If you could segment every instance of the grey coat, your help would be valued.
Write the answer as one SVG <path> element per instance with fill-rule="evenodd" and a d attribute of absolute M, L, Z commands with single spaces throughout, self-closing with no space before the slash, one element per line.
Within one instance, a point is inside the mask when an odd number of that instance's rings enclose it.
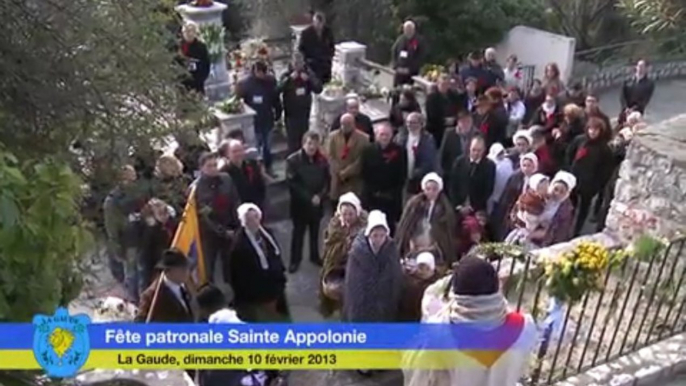
<path fill-rule="evenodd" d="M 403 280 L 399 254 L 394 241 L 390 239 L 382 246 L 378 254 L 374 254 L 366 237 L 361 231 L 353 241 L 348 257 L 346 269 L 344 288 L 342 319 L 348 322 L 391 322 L 396 321 Z"/>

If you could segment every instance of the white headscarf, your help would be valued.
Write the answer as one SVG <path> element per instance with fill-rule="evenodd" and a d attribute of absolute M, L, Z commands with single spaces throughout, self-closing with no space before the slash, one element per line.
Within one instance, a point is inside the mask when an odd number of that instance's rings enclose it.
<path fill-rule="evenodd" d="M 265 270 L 269 269 L 269 262 L 263 250 L 257 241 L 256 236 L 251 231 L 246 231 L 245 233 L 259 258 L 260 266 Z M 242 203 L 237 209 L 238 216 L 242 226 L 246 227 L 246 219 L 247 213 L 251 210 L 256 211 L 262 219 L 262 212 L 258 206 L 253 203 Z M 262 237 L 268 241 L 272 246 L 277 256 L 280 255 L 280 249 L 278 245 L 271 235 L 260 225 L 258 231 Z"/>
<path fill-rule="evenodd" d="M 545 175 L 540 173 L 535 173 L 537 174 L 532 175 L 529 180 L 528 183 L 529 189 L 536 191 L 537 191 L 540 184 L 551 179 Z"/>
<path fill-rule="evenodd" d="M 520 167 L 523 160 L 527 159 L 531 161 L 534 165 L 536 170 L 538 169 L 538 158 L 536 155 L 536 154 L 530 152 L 525 154 L 520 157 Z"/>
<path fill-rule="evenodd" d="M 365 230 L 364 235 L 368 237 L 373 229 L 379 227 L 383 227 L 390 235 L 390 229 L 388 225 L 386 215 L 382 212 L 378 210 L 373 210 L 368 214 L 368 219 L 367 226 Z"/>
<path fill-rule="evenodd" d="M 433 254 L 429 252 L 421 252 L 416 258 L 416 262 L 417 266 L 421 264 L 425 264 L 426 265 L 433 271 L 435 270 L 435 258 Z"/>
<path fill-rule="evenodd" d="M 492 160 L 493 162 L 497 162 L 500 155 L 505 152 L 505 148 L 502 144 L 495 142 L 497 143 L 492 144 L 489 150 L 488 158 Z"/>
<path fill-rule="evenodd" d="M 237 315 L 236 311 L 228 308 L 224 308 L 219 310 L 214 313 L 208 318 L 208 322 L 212 324 L 240 324 L 244 323 Z"/>
<path fill-rule="evenodd" d="M 430 172 L 424 176 L 421 182 L 421 186 L 422 190 L 426 188 L 426 185 L 430 182 L 435 182 L 438 186 L 439 191 L 442 191 L 444 186 L 443 180 L 438 174 L 434 172 Z"/>
<path fill-rule="evenodd" d="M 564 171 L 558 171 L 555 175 L 550 184 L 550 188 L 552 191 L 554 183 L 560 182 L 564 183 L 567 187 L 569 192 L 573 191 L 576 186 L 577 182 L 576 177 L 572 174 L 568 172 Z"/>
<path fill-rule="evenodd" d="M 520 138 L 526 140 L 530 146 L 532 144 L 533 140 L 531 133 L 529 130 L 523 129 L 525 130 L 519 130 L 513 134 L 513 141 L 515 141 Z"/>
<path fill-rule="evenodd" d="M 359 216 L 362 210 L 361 202 L 359 198 L 353 192 L 349 192 L 340 196 L 337 208 L 337 212 L 339 213 L 341 212 L 341 208 L 343 204 L 348 204 L 354 207 L 358 216 Z"/>
<path fill-rule="evenodd" d="M 262 212 L 261 210 L 256 204 L 252 203 L 243 203 L 237 208 L 237 212 L 241 226 L 245 227 L 246 225 L 246 219 L 247 213 L 251 210 L 252 210 L 256 211 L 259 215 L 260 219 L 262 218 Z"/>

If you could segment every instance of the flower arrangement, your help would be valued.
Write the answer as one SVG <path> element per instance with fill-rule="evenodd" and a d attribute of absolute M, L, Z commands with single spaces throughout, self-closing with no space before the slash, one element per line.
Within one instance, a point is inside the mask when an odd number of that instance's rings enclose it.
<path fill-rule="evenodd" d="M 439 65 L 430 64 L 424 66 L 421 71 L 422 77 L 431 82 L 436 82 L 441 74 L 446 72 L 445 66 Z"/>
<path fill-rule="evenodd" d="M 224 101 L 218 102 L 216 105 L 217 110 L 223 113 L 228 114 L 240 114 L 244 112 L 244 106 L 242 100 L 235 96 L 233 96 L 228 99 Z"/>
<path fill-rule="evenodd" d="M 270 51 L 269 47 L 262 38 L 253 38 L 241 42 L 240 49 L 241 54 L 245 61 L 251 64 L 258 61 L 263 61 L 269 65 L 271 65 Z"/>
<path fill-rule="evenodd" d="M 577 302 L 589 291 L 598 291 L 602 286 L 603 274 L 608 267 L 613 267 L 619 264 L 626 255 L 625 251 L 611 251 L 600 244 L 595 242 L 580 242 L 573 250 L 565 252 L 556 258 L 545 262 L 545 268 L 546 286 L 552 297 L 566 304 L 572 304 Z"/>
<path fill-rule="evenodd" d="M 196 7 L 211 7 L 213 4 L 213 0 L 195 0 L 190 2 L 190 5 Z"/>
<path fill-rule="evenodd" d="M 211 23 L 201 25 L 200 30 L 200 36 L 202 41 L 206 44 L 211 62 L 214 63 L 218 61 L 225 52 L 224 40 L 225 38 L 225 31 L 222 25 Z"/>
<path fill-rule="evenodd" d="M 338 96 L 342 95 L 346 93 L 342 80 L 335 76 L 324 86 L 323 94 L 330 96 Z"/>
<path fill-rule="evenodd" d="M 387 98 L 390 93 L 388 89 L 380 87 L 377 84 L 373 83 L 367 87 L 360 92 L 359 95 L 365 99 L 372 99 Z"/>
<path fill-rule="evenodd" d="M 482 243 L 476 246 L 473 252 L 478 255 L 490 261 L 501 259 L 512 258 L 523 262 L 525 255 L 525 251 L 521 246 L 504 243 L 493 242 L 495 243 Z"/>
<path fill-rule="evenodd" d="M 627 248 L 627 253 L 638 260 L 645 261 L 649 260 L 654 255 L 659 253 L 665 249 L 669 242 L 665 239 L 659 239 L 647 234 L 643 234 L 634 240 Z"/>

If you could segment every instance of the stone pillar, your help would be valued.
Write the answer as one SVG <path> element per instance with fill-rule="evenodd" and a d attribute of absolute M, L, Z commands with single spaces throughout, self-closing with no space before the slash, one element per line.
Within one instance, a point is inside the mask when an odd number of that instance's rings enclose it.
<path fill-rule="evenodd" d="M 359 43 L 350 41 L 337 44 L 335 48 L 335 54 L 333 66 L 333 77 L 341 80 L 344 88 L 350 91 L 355 91 L 362 86 L 363 81 L 362 76 L 362 70 L 358 60 L 366 58 L 366 46 Z"/>
<path fill-rule="evenodd" d="M 240 114 L 227 114 L 213 108 L 213 114 L 221 123 L 216 135 L 216 142 L 217 148 L 224 139 L 228 133 L 236 129 L 240 129 L 243 133 L 246 145 L 249 147 L 257 147 L 257 141 L 254 126 L 254 120 L 256 113 L 251 107 L 244 104 L 244 111 Z"/>
<path fill-rule="evenodd" d="M 673 238 L 686 230 L 686 151 L 684 147 L 686 143 L 686 114 L 660 123 L 637 133 L 628 149 L 626 157 L 621 166 L 615 188 L 615 193 L 606 222 L 607 230 L 615 234 L 623 241 L 629 241 L 644 233 L 660 237 Z"/>
<path fill-rule="evenodd" d="M 231 81 L 227 70 L 226 57 L 224 53 L 225 48 L 220 56 L 211 65 L 211 72 L 205 84 L 205 90 L 207 98 L 212 102 L 223 100 L 229 97 L 231 86 Z M 175 8 L 184 20 L 191 21 L 197 23 L 201 30 L 205 26 L 212 24 L 219 26 L 223 28 L 222 13 L 228 6 L 219 2 L 214 2 L 212 6 L 208 7 L 197 7 L 186 4 L 180 5 Z M 223 48 L 225 42 L 221 42 Z"/>

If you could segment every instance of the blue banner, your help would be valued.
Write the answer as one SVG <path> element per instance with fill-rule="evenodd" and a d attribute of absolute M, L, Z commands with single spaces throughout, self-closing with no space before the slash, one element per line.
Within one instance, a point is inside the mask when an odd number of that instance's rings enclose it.
<path fill-rule="evenodd" d="M 506 323 L 497 327 L 469 323 L 457 324 L 154 324 L 109 323 L 87 325 L 91 350 L 131 350 L 254 349 L 295 350 L 299 349 L 384 350 L 506 350 L 514 347 L 522 331 L 522 325 Z M 33 348 L 34 324 L 0 324 L 0 350 L 27 350 Z"/>

